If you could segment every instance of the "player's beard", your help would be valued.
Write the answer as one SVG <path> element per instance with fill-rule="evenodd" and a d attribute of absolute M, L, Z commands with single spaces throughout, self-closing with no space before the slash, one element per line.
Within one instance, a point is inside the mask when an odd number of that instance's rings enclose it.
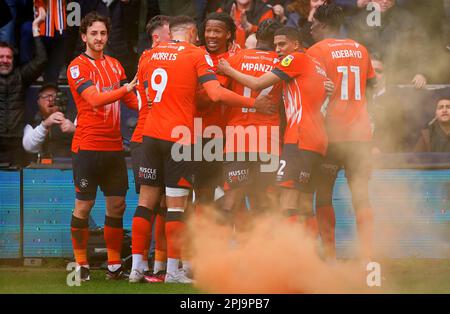
<path fill-rule="evenodd" d="M 105 44 L 104 43 L 100 43 L 96 42 L 98 43 L 88 43 L 88 45 L 89 49 L 98 53 L 103 51 L 105 46 Z"/>

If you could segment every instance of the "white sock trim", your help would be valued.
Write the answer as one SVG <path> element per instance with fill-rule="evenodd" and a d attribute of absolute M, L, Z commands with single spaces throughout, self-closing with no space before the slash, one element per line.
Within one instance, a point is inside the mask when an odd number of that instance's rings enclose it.
<path fill-rule="evenodd" d="M 153 269 L 154 274 L 158 273 L 160 271 L 165 271 L 167 266 L 167 263 L 165 262 L 159 261 L 155 261 L 154 264 L 154 271 Z"/>
<path fill-rule="evenodd" d="M 173 274 L 177 272 L 179 267 L 179 259 L 168 258 L 167 263 L 167 273 L 169 273 Z"/>
<path fill-rule="evenodd" d="M 132 270 L 138 270 L 142 272 L 142 267 L 143 255 L 141 254 L 132 254 Z"/>

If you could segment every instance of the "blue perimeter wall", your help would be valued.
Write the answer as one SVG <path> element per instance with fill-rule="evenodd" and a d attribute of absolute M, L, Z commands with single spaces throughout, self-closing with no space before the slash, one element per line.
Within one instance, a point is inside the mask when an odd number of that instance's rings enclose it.
<path fill-rule="evenodd" d="M 375 244 L 383 252 L 381 257 L 398 258 L 410 257 L 431 258 L 450 258 L 450 170 L 402 170 L 381 169 L 374 170 L 370 184 L 371 199 L 375 213 Z M 24 228 L 23 257 L 72 257 L 72 249 L 70 235 L 70 222 L 74 201 L 74 189 L 71 170 L 49 169 L 23 169 Z M 0 258 L 20 258 L 20 173 L 16 171 L 2 171 L 0 173 Z M 340 172 L 333 196 L 336 214 L 336 236 L 338 257 L 352 257 L 357 243 L 355 224 L 350 195 L 343 172 Z M 138 198 L 134 191 L 134 178 L 129 169 L 129 189 L 126 201 L 127 207 L 124 219 L 124 228 L 131 230 L 131 223 Z M 103 195 L 99 190 L 92 216 L 96 223 L 101 226 L 104 222 L 105 206 Z"/>

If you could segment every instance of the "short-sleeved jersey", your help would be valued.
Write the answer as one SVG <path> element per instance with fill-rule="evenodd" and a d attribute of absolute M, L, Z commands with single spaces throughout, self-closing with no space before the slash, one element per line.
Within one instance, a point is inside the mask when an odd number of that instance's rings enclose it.
<path fill-rule="evenodd" d="M 121 151 L 123 148 L 121 131 L 120 130 L 120 99 L 108 105 L 95 108 L 81 97 L 81 93 L 90 86 L 95 86 L 100 93 L 114 90 L 119 88 L 127 82 L 125 72 L 119 61 L 111 57 L 105 55 L 103 59 L 95 60 L 83 53 L 74 59 L 67 68 L 67 76 L 70 89 L 77 108 L 77 124 L 72 143 L 72 151 L 77 152 L 80 150 L 109 151 Z"/>
<path fill-rule="evenodd" d="M 149 49 L 144 51 L 140 58 L 138 65 L 138 70 L 137 74 L 138 78 L 137 90 L 137 94 L 139 101 L 139 105 L 138 118 L 136 126 L 132 136 L 131 141 L 137 143 L 142 143 L 142 134 L 144 126 L 147 116 L 149 110 L 147 97 L 144 86 L 144 82 L 147 81 L 148 83 L 148 69 L 145 65 L 148 61 L 147 59 L 150 55 L 151 49 Z"/>
<path fill-rule="evenodd" d="M 284 138 L 284 144 L 297 144 L 300 149 L 312 151 L 324 155 L 327 147 L 327 138 L 323 115 L 321 111 L 327 99 L 324 84 L 326 77 L 325 71 L 318 62 L 309 56 L 302 52 L 294 52 L 283 59 L 272 72 L 284 80 L 283 85 L 283 98 L 287 122 Z"/>
<path fill-rule="evenodd" d="M 227 126 L 228 126 L 226 135 L 227 139 L 226 151 L 229 152 L 232 148 L 234 152 L 241 152 L 243 147 L 237 147 L 237 139 L 234 134 L 240 134 L 229 127 L 235 127 L 240 126 L 247 127 L 252 126 L 255 132 L 256 138 L 252 142 L 250 138 L 245 138 L 245 152 L 268 152 L 279 153 L 279 137 L 273 139 L 278 147 L 271 147 L 271 136 L 272 126 L 279 127 L 280 121 L 280 117 L 278 112 L 272 115 L 267 115 L 257 112 L 255 108 L 246 108 L 232 107 L 229 111 Z M 279 60 L 276 52 L 253 49 L 242 50 L 242 51 L 228 60 L 231 66 L 242 73 L 253 76 L 259 77 L 268 72 L 272 71 Z M 254 91 L 232 79 L 227 87 L 234 92 L 245 97 L 257 98 L 260 94 L 265 95 L 271 95 L 274 103 L 278 106 L 281 102 L 281 98 L 282 84 L 277 84 L 269 87 L 259 92 Z M 229 141 L 234 135 L 234 145 L 228 145 Z M 263 140 L 268 144 L 259 145 Z"/>
<path fill-rule="evenodd" d="M 186 144 L 193 143 L 195 139 L 194 129 L 195 95 L 199 83 L 203 84 L 208 81 L 217 79 L 213 69 L 213 64 L 209 55 L 203 50 L 189 43 L 172 41 L 172 42 L 161 43 L 152 49 L 145 65 L 148 73 L 148 80 L 143 81 L 147 92 L 147 96 L 151 103 L 142 135 L 168 141 Z M 184 127 L 191 131 L 189 143 L 184 135 L 180 133 Z"/>
<path fill-rule="evenodd" d="M 327 39 L 317 43 L 307 50 L 307 54 L 317 59 L 323 66 L 327 72 L 327 76 L 331 79 L 335 86 L 335 90 L 331 98 L 327 109 L 326 120 L 326 125 L 330 142 L 345 141 L 367 141 L 371 140 L 371 130 L 369 116 L 366 103 L 366 82 L 375 77 L 368 52 L 366 48 L 358 43 L 350 39 Z"/>
<path fill-rule="evenodd" d="M 195 116 L 196 117 L 202 118 L 202 135 L 205 128 L 209 126 L 218 126 L 223 129 L 226 125 L 226 118 L 228 115 L 229 106 L 218 104 L 211 102 L 206 103 L 198 104 L 197 105 Z M 220 54 L 215 54 L 209 53 L 210 56 L 213 62 L 213 70 L 216 71 L 217 69 L 217 65 L 220 59 L 224 59 L 226 60 L 241 50 L 235 46 L 227 52 Z M 218 76 L 219 82 L 223 85 L 226 80 L 220 79 L 224 77 Z M 201 48 L 206 51 L 206 49 L 203 45 Z M 199 89 L 202 88 L 200 84 Z"/>

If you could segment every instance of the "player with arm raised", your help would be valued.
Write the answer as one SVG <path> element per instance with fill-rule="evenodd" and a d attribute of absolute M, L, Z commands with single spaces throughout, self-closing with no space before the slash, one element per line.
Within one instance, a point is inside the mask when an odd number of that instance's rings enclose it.
<path fill-rule="evenodd" d="M 153 273 L 149 270 L 148 259 L 148 252 L 151 241 L 151 237 L 141 238 L 133 243 L 147 247 L 143 253 L 142 268 L 144 277 L 140 276 L 136 277 L 130 276 L 129 281 L 133 283 L 141 282 L 143 278 L 147 282 L 152 283 L 163 282 L 165 274 L 167 257 L 166 250 L 165 225 L 165 218 L 167 210 L 164 197 L 162 194 L 161 197 L 160 206 L 157 207 L 154 214 L 151 219 L 154 223 L 155 229 L 154 236 L 155 240 Z M 147 49 L 143 53 L 139 61 L 138 68 L 138 81 L 137 90 L 140 101 L 140 105 L 137 124 L 131 140 L 131 154 L 136 193 L 140 194 L 139 172 L 140 160 L 142 153 L 142 132 L 149 109 L 149 102 L 146 95 L 143 81 L 148 81 L 148 74 L 144 65 L 149 61 L 145 60 L 151 55 L 151 49 Z M 151 47 L 154 47 L 161 42 L 166 42 L 170 40 L 169 29 L 169 25 L 170 17 L 162 15 L 155 16 L 147 23 L 146 30 L 149 37 Z M 132 237 L 139 238 L 139 236 L 132 234 Z M 146 242 L 141 244 L 142 240 Z"/>
<path fill-rule="evenodd" d="M 331 96 L 326 116 L 326 126 L 330 144 L 325 159 L 321 166 L 321 175 L 316 196 L 317 216 L 321 237 L 325 246 L 326 255 L 331 259 L 335 259 L 335 217 L 332 202 L 333 189 L 339 169 L 343 167 L 345 172 L 352 195 L 352 202 L 355 212 L 358 234 L 360 243 L 361 257 L 365 260 L 371 258 L 372 248 L 373 218 L 368 192 L 368 183 L 371 172 L 371 140 L 372 136 L 366 98 L 366 87 L 375 84 L 375 73 L 372 67 L 368 51 L 364 46 L 350 39 L 339 38 L 339 31 L 344 19 L 343 11 L 339 6 L 332 4 L 320 6 L 316 11 L 311 29 L 311 33 L 316 42 L 306 53 L 317 59 L 324 67 L 335 87 L 334 92 Z"/>
<path fill-rule="evenodd" d="M 224 58 L 226 60 L 241 50 L 234 44 L 236 30 L 236 26 L 232 18 L 227 13 L 219 13 L 213 12 L 207 16 L 203 23 L 204 37 L 205 46 L 200 47 L 207 51 L 214 65 L 213 69 L 215 70 L 219 59 Z M 223 146 L 223 133 L 230 107 L 223 105 L 218 105 L 211 102 L 207 97 L 203 97 L 205 92 L 199 83 L 199 90 L 197 94 L 195 118 L 201 118 L 202 128 L 202 146 L 211 145 L 213 141 L 219 146 Z M 210 161 L 202 160 L 197 163 L 195 173 L 194 187 L 196 202 L 196 210 L 199 211 L 206 205 L 214 203 L 217 186 L 221 185 L 222 169 L 222 162 L 215 160 Z M 207 134 L 204 132 L 209 126 L 221 128 L 222 133 L 216 134 L 217 133 Z M 226 78 L 218 76 L 218 80 L 223 85 Z"/>
<path fill-rule="evenodd" d="M 279 158 L 279 125 L 280 119 L 278 110 L 273 115 L 264 115 L 251 108 L 231 108 L 228 119 L 227 126 L 225 151 L 226 157 L 224 164 L 224 185 L 225 194 L 221 210 L 222 216 L 228 224 L 232 224 L 232 218 L 241 207 L 245 196 L 248 197 L 251 213 L 256 214 L 265 211 L 270 208 L 270 200 L 268 196 L 273 189 Z M 257 48 L 243 50 L 228 60 L 231 66 L 249 75 L 257 77 L 272 70 L 278 62 L 278 54 L 274 51 L 273 39 L 275 31 L 283 26 L 274 19 L 267 19 L 260 24 L 256 33 L 257 41 Z M 247 97 L 256 98 L 260 93 L 269 95 L 278 109 L 281 101 L 281 84 L 272 85 L 260 92 L 253 91 L 249 88 L 231 79 L 227 86 L 233 91 Z M 275 161 L 274 169 L 268 169 L 271 161 Z"/>
<path fill-rule="evenodd" d="M 172 41 L 161 43 L 153 49 L 147 64 L 148 80 L 143 82 L 147 96 L 151 104 L 143 130 L 143 151 L 139 173 L 141 187 L 138 205 L 133 221 L 133 234 L 144 238 L 152 233 L 151 217 L 159 201 L 160 195 L 165 187 L 167 209 L 166 224 L 167 254 L 167 273 L 164 282 L 192 283 L 191 279 L 187 277 L 185 271 L 178 268 L 181 257 L 184 224 L 183 220 L 189 192 L 192 186 L 192 160 L 191 151 L 194 140 L 194 123 L 195 97 L 198 83 L 202 84 L 209 98 L 215 103 L 222 102 L 227 105 L 253 107 L 261 105 L 271 105 L 268 97 L 262 97 L 256 100 L 240 96 L 222 87 L 216 78 L 210 56 L 203 50 L 193 45 L 197 38 L 197 29 L 195 21 L 191 17 L 179 16 L 172 19 L 169 27 Z M 142 271 L 141 266 L 144 246 L 139 248 L 133 242 L 133 258 L 132 275 L 138 277 Z"/>
<path fill-rule="evenodd" d="M 287 123 L 284 138 L 284 145 L 282 150 L 280 163 L 277 175 L 277 183 L 282 189 L 280 197 L 280 205 L 283 212 L 293 221 L 300 221 L 308 226 L 315 237 L 316 224 L 313 209 L 313 197 L 315 188 L 313 179 L 317 176 L 317 168 L 323 155 L 325 154 L 327 145 L 327 138 L 321 109 L 326 100 L 325 84 L 326 78 L 325 72 L 318 62 L 301 51 L 298 31 L 286 27 L 276 31 L 274 40 L 277 52 L 285 58 L 271 71 L 257 78 L 247 75 L 232 68 L 227 62 L 222 60 L 219 64 L 219 70 L 245 86 L 257 91 L 261 90 L 279 82 L 283 80 L 283 98 Z M 281 38 L 286 43 L 281 50 Z"/>
<path fill-rule="evenodd" d="M 74 181 L 76 193 L 75 208 L 72 215 L 71 226 L 72 241 L 77 267 L 82 281 L 90 280 L 87 256 L 87 246 L 89 235 L 89 214 L 94 205 L 98 185 L 103 192 L 106 200 L 106 211 L 104 233 L 108 254 L 108 262 L 107 279 L 122 279 L 127 277 L 121 265 L 121 254 L 123 235 L 123 216 L 125 209 L 125 197 L 128 187 L 127 172 L 123 150 L 122 137 L 120 130 L 120 100 L 124 101 L 131 109 L 137 109 L 138 105 L 136 96 L 132 91 L 137 82 L 135 77 L 131 83 L 127 83 L 124 70 L 119 62 L 115 59 L 105 55 L 103 51 L 107 42 L 110 29 L 109 19 L 93 12 L 85 16 L 81 22 L 80 29 L 81 38 L 86 45 L 86 51 L 72 61 L 68 67 L 67 74 L 70 89 L 77 108 L 77 124 L 72 143 Z"/>

